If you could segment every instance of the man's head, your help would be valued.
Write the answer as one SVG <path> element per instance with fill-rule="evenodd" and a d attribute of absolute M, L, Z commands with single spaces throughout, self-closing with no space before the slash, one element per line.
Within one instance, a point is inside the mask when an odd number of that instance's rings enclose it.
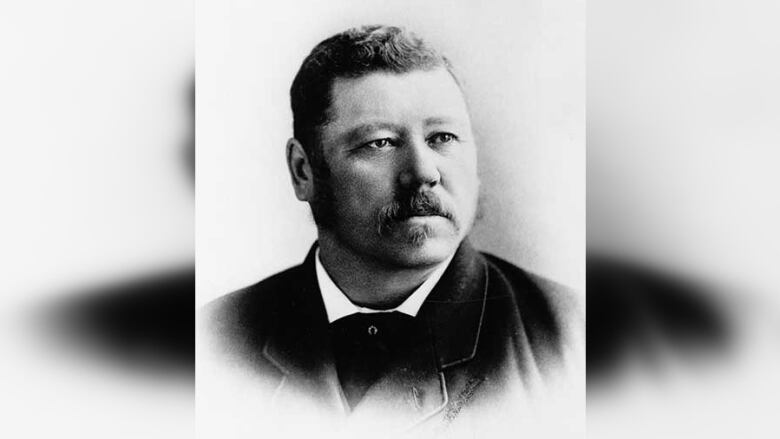
<path fill-rule="evenodd" d="M 414 35 L 400 28 L 372 26 L 346 31 L 323 41 L 306 58 L 293 83 L 291 91 L 295 136 L 288 144 L 288 163 L 297 197 L 310 203 L 322 240 L 330 239 L 349 251 L 381 263 L 408 267 L 435 264 L 449 256 L 468 232 L 475 214 L 478 188 L 475 146 L 466 104 L 447 60 Z"/>

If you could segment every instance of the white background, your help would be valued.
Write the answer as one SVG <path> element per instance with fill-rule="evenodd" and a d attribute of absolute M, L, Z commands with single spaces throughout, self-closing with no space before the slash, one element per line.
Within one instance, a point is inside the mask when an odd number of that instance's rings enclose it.
<path fill-rule="evenodd" d="M 186 156 L 193 143 L 192 99 L 194 47 L 192 33 L 193 10 L 190 2 L 111 2 L 82 0 L 65 2 L 5 2 L 0 9 L 0 97 L 0 198 L 2 202 L 2 226 L 0 230 L 0 257 L 6 269 L 0 284 L 10 303 L 36 301 L 177 266 L 192 263 L 194 247 L 192 214 L 193 204 L 193 178 Z"/>

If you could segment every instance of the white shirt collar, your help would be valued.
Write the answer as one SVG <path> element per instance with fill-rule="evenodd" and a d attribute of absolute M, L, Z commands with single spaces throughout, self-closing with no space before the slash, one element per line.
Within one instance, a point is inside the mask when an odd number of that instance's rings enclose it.
<path fill-rule="evenodd" d="M 341 318 L 357 313 L 376 313 L 397 311 L 415 317 L 419 311 L 423 303 L 443 274 L 454 255 L 451 256 L 432 273 L 404 302 L 394 309 L 380 310 L 358 306 L 350 301 L 346 295 L 340 290 L 324 268 L 321 262 L 319 248 L 317 248 L 315 258 L 316 275 L 319 287 L 326 310 L 329 324 Z"/>

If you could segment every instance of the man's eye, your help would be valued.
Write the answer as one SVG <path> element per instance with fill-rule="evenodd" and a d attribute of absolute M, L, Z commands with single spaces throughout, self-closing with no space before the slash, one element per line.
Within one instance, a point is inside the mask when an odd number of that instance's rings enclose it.
<path fill-rule="evenodd" d="M 364 147 L 376 149 L 380 149 L 392 146 L 392 140 L 388 138 L 384 138 L 380 139 L 377 139 L 369 142 L 363 145 Z"/>
<path fill-rule="evenodd" d="M 435 145 L 443 144 L 447 144 L 457 140 L 457 136 L 453 134 L 449 133 L 436 133 L 428 138 L 428 142 L 431 144 L 437 144 Z"/>

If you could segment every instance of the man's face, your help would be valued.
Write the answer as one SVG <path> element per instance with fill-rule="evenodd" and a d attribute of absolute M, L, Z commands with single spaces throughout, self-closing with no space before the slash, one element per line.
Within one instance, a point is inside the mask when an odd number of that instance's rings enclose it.
<path fill-rule="evenodd" d="M 459 87 L 449 72 L 442 68 L 430 71 L 417 71 L 401 74 L 379 72 L 353 79 L 336 79 L 332 88 L 331 122 L 322 128 L 321 139 L 324 160 L 329 170 L 327 180 L 317 182 L 315 208 L 325 208 L 327 221 L 320 221 L 321 233 L 328 233 L 341 246 L 352 253 L 385 265 L 412 267 L 431 265 L 441 262 L 451 255 L 468 232 L 474 219 L 478 193 L 476 151 L 467 108 Z"/>

